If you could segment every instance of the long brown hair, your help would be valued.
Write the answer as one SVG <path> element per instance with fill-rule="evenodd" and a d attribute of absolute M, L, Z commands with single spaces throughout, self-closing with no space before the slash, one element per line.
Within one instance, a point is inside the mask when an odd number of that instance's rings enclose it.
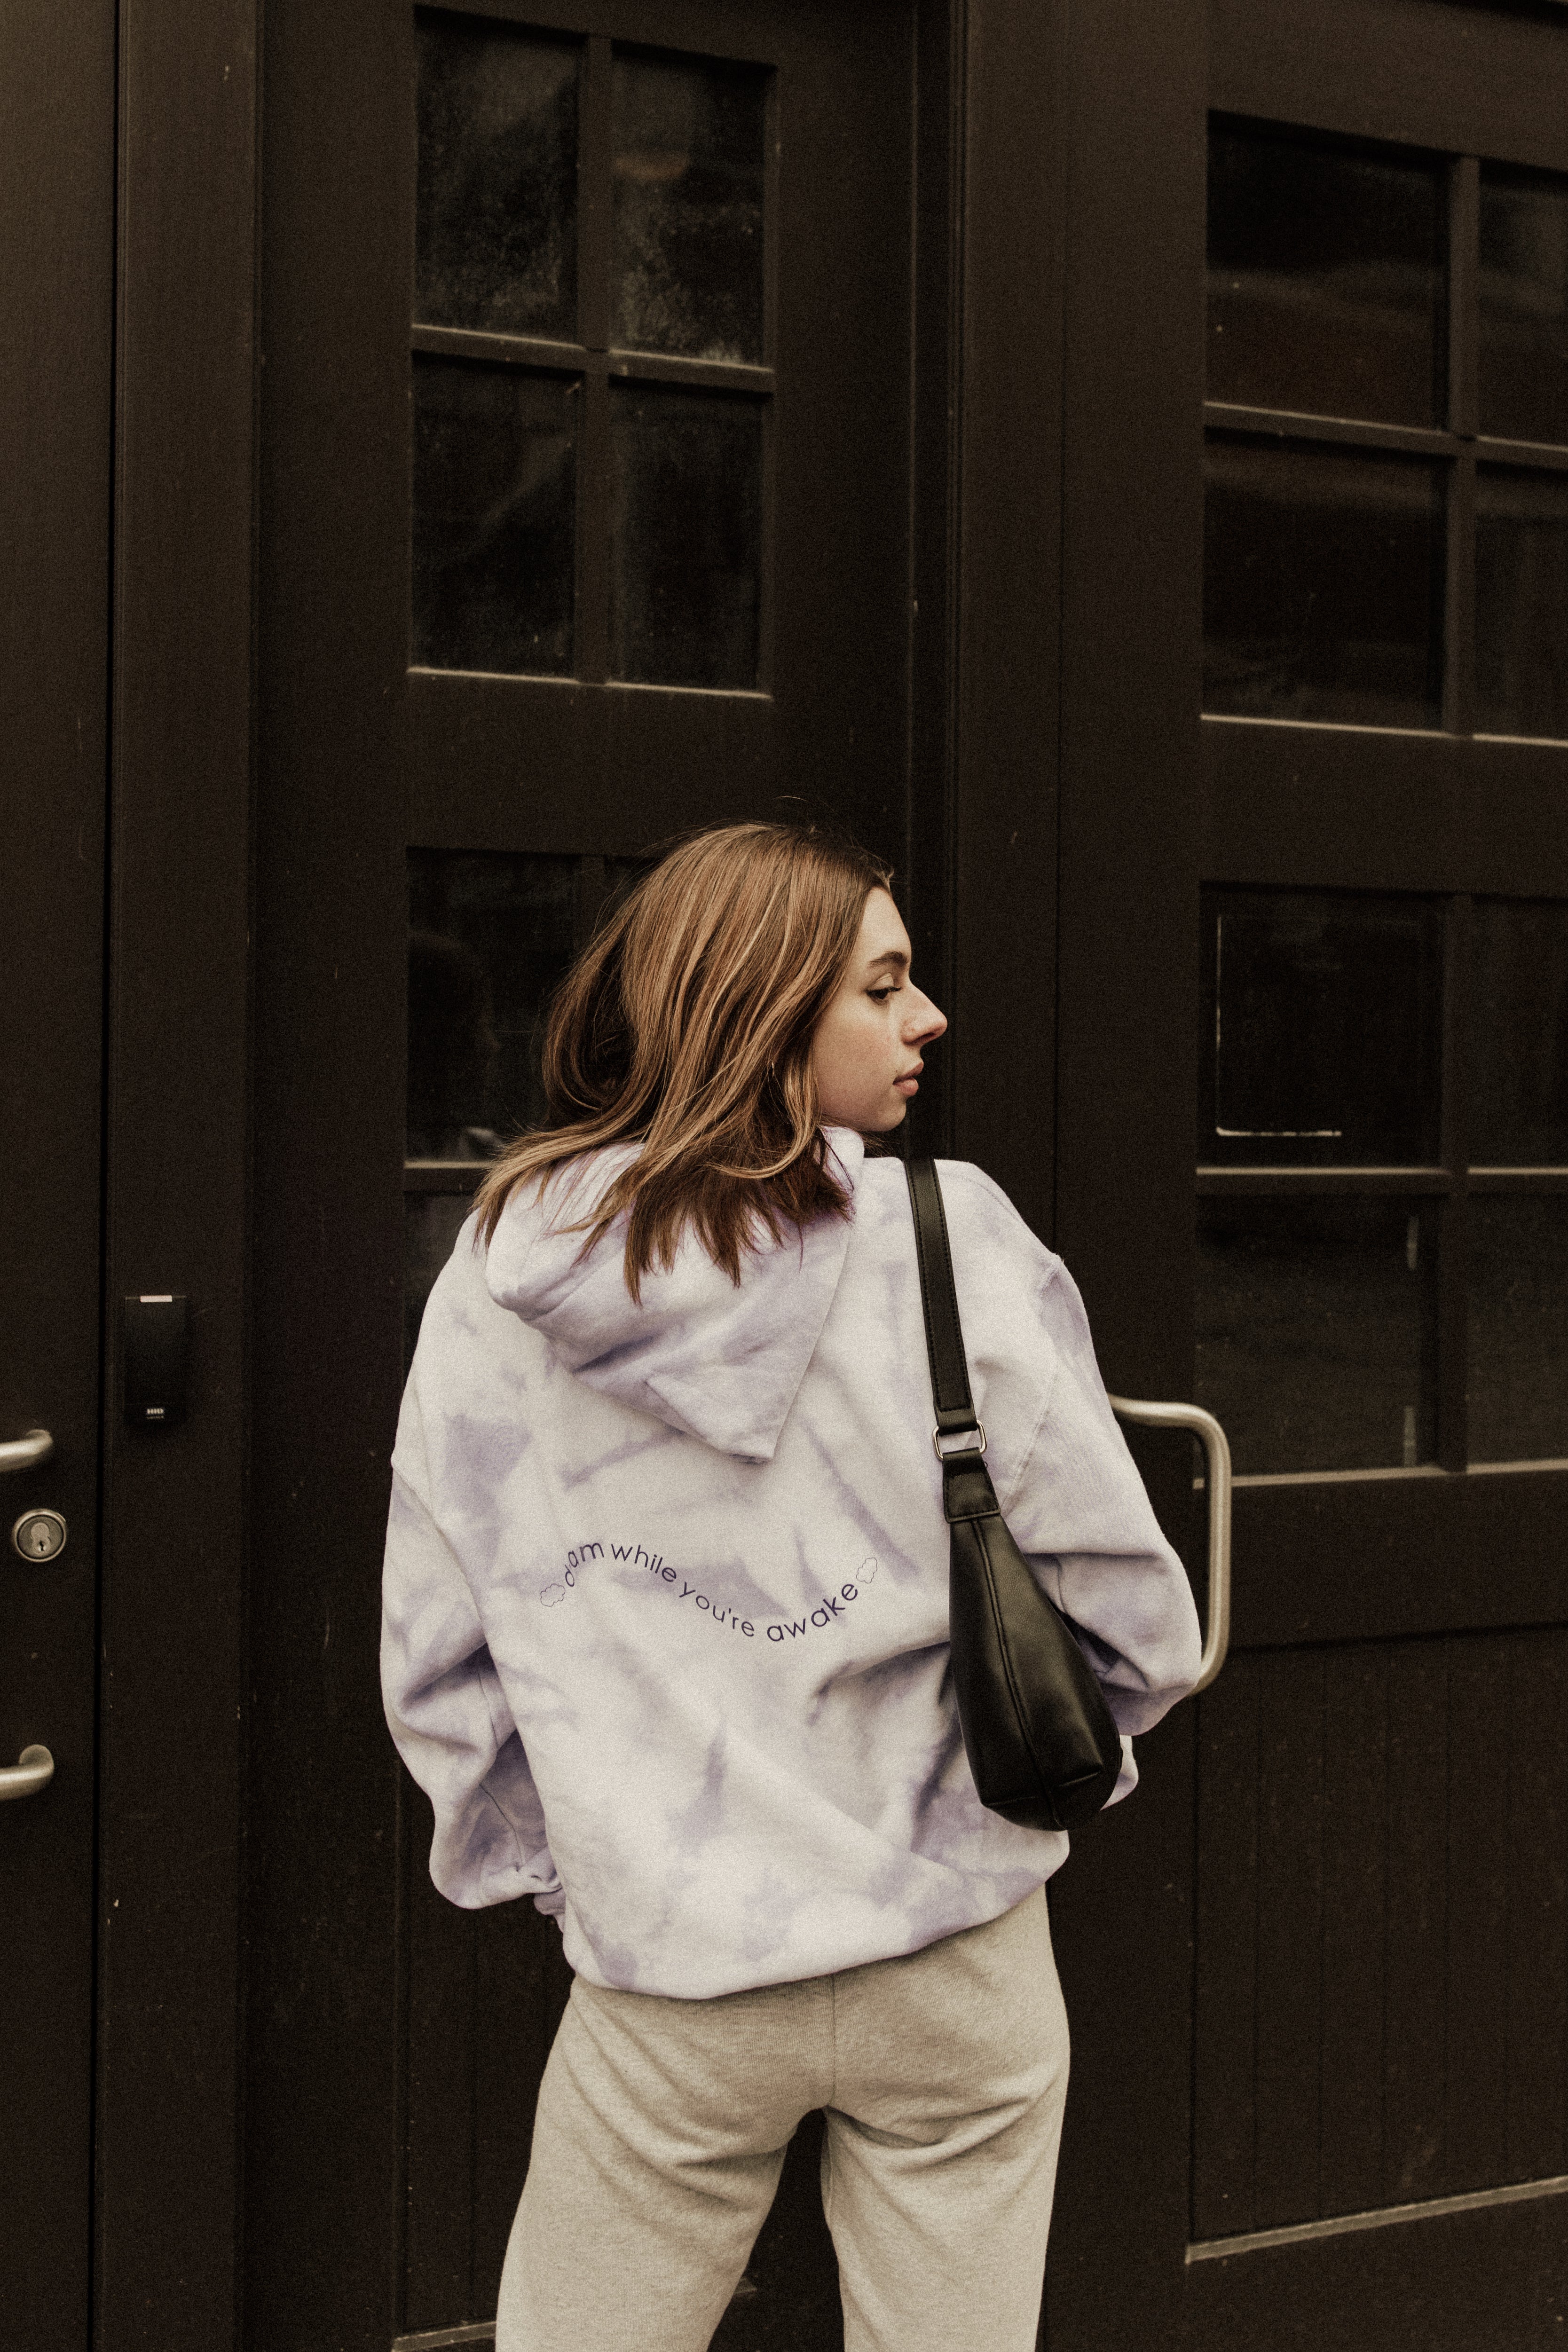
<path fill-rule="evenodd" d="M 813 825 L 758 822 L 710 829 L 685 839 L 639 880 L 563 981 L 552 1005 L 542 1059 L 548 1125 L 516 1140 L 493 1165 L 478 1195 L 480 1239 L 489 1242 L 511 1192 L 585 1152 L 630 1141 L 641 1148 L 580 1224 L 585 1255 L 623 1212 L 630 1211 L 625 1261 L 627 1286 L 637 1299 L 645 1273 L 670 1264 L 688 1224 L 716 1264 L 738 1282 L 742 1250 L 826 1214 L 847 1214 L 848 1196 L 828 1168 L 811 1063 L 812 1033 L 850 961 L 869 892 L 890 885 L 890 871 L 850 842 Z"/>

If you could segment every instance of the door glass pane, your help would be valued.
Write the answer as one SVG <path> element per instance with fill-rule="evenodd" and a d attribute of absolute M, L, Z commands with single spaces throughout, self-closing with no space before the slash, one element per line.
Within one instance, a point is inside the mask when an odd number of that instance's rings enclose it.
<path fill-rule="evenodd" d="M 578 86 L 582 44 L 440 11 L 416 11 L 418 61 L 418 171 L 415 319 L 420 323 L 575 340 Z"/>
<path fill-rule="evenodd" d="M 1568 178 L 1482 163 L 1480 196 L 1480 408 L 1482 431 L 1490 436 L 1568 444 Z"/>
<path fill-rule="evenodd" d="M 569 674 L 573 666 L 574 558 L 579 385 L 571 378 L 414 354 L 414 449 L 412 659 L 419 667 L 510 673 Z"/>
<path fill-rule="evenodd" d="M 760 363 L 763 355 L 763 195 L 766 78 L 760 69 L 617 53 L 613 68 L 614 160 L 614 341 L 620 346 L 723 361 Z"/>
<path fill-rule="evenodd" d="M 1214 714 L 1435 729 L 1440 719 L 1443 532 L 1439 469 L 1423 461 L 1225 435 L 1210 438 L 1206 463 L 1204 709 Z"/>
<path fill-rule="evenodd" d="M 1399 1199 L 1246 1197 L 1199 1201 L 1196 1297 L 1198 1400 L 1221 1420 L 1239 1474 L 1415 1466 L 1435 1456 L 1436 1212 L 1430 1202 Z"/>
<path fill-rule="evenodd" d="M 1568 739 L 1568 476 L 1483 467 L 1477 468 L 1476 687 L 1478 732 Z"/>
<path fill-rule="evenodd" d="M 1490 1166 L 1568 1165 L 1568 906 L 1479 899 L 1474 908 L 1474 982 L 1471 1067 L 1470 1156 L 1473 1163 Z"/>
<path fill-rule="evenodd" d="M 612 404 L 613 473 L 612 676 L 622 680 L 710 688 L 751 688 L 757 685 L 762 530 L 762 409 L 751 399 L 640 385 L 614 388 Z"/>
<path fill-rule="evenodd" d="M 572 961 L 578 929 L 579 860 L 569 856 L 487 855 L 416 849 L 409 852 L 408 1076 L 407 1156 L 414 1160 L 487 1160 L 510 1135 L 543 1120 L 544 1104 L 539 1076 L 539 1044 L 548 998 Z"/>
<path fill-rule="evenodd" d="M 1356 148 L 1221 119 L 1210 128 L 1208 194 L 1208 397 L 1214 400 L 1315 414 L 1429 425 L 1441 422 L 1445 398 L 1446 203 L 1441 163 L 1394 151 Z"/>
<path fill-rule="evenodd" d="M 1213 890 L 1205 893 L 1205 1076 L 1200 1101 L 1198 1159 L 1211 1164 L 1424 1164 L 1437 1160 L 1443 921 L 1439 908 L 1417 898 Z"/>
<path fill-rule="evenodd" d="M 1471 1196 L 1469 1253 L 1468 1452 L 1473 1462 L 1568 1458 L 1568 1196 Z"/>
<path fill-rule="evenodd" d="M 607 906 L 641 868 L 637 861 L 598 857 L 409 850 L 407 1159 L 465 1163 L 486 1163 L 514 1134 L 544 1122 L 546 1111 L 539 1055 L 551 996 Z M 414 1190 L 405 1196 L 405 1319 L 406 1353 L 411 1357 L 426 1297 L 472 1204 L 470 1192 Z"/>

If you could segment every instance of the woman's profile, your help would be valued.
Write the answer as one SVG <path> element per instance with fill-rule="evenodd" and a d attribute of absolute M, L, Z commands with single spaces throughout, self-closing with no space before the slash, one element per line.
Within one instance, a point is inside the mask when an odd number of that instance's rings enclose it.
<path fill-rule="evenodd" d="M 427 1307 L 399 1423 L 386 1563 L 383 1679 L 393 1737 L 436 1811 L 430 1872 L 442 1893 L 468 1908 L 528 1895 L 560 1924 L 575 1983 L 549 2063 L 501 2286 L 497 2352 L 703 2352 L 741 2276 L 800 2117 L 826 2110 L 823 2197 L 839 2262 L 847 2352 L 1033 2352 L 1068 2068 L 1068 2037 L 1043 1890 L 1068 1842 L 985 1810 L 969 1772 L 948 1671 L 948 1552 L 910 1202 L 901 1161 L 867 1150 L 900 1126 L 945 1018 L 916 985 L 889 873 L 857 848 L 809 827 L 750 823 L 693 836 L 643 876 L 562 986 L 545 1040 L 547 1123 L 497 1160 Z M 1118 1800 L 1136 1782 L 1131 1742 L 1194 1683 L 1200 1652 L 1194 1603 L 1108 1406 L 1074 1284 L 978 1167 L 940 1163 L 973 1391 L 1003 1510 L 1037 1577 L 1077 1632 L 1124 1738 Z"/>

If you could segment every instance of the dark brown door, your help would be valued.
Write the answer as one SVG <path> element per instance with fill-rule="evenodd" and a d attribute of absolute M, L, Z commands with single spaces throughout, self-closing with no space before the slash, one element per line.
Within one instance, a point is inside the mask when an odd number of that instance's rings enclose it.
<path fill-rule="evenodd" d="M 1113 809 L 1088 814 L 1064 852 L 1064 922 L 1060 1066 L 1148 1073 L 1142 1102 L 1059 1098 L 1060 1245 L 1081 1266 L 1110 1385 L 1146 1393 L 1157 1366 L 1220 1416 L 1237 1460 L 1233 1651 L 1214 1690 L 1147 1744 L 1150 1787 L 1073 1860 L 1055 1904 L 1082 2032 L 1048 2301 L 1052 2338 L 1081 2347 L 1185 2341 L 1198 2352 L 1319 2344 L 1471 2347 L 1547 2345 L 1561 2330 L 1568 2032 L 1564 1505 L 1568 1498 L 1568 33 L 1551 12 L 1344 3 L 1313 10 L 1220 6 L 1210 23 L 1202 794 L 1156 775 L 1150 736 L 1121 806 L 1148 790 L 1168 862 L 1157 872 Z M 1193 152 L 1166 104 L 1167 255 L 1198 317 Z M 1156 591 L 1106 585 L 1124 521 L 1109 507 L 1106 548 L 1067 587 L 1131 627 Z M 1196 664 L 1162 686 L 1131 653 L 1185 769 L 1198 703 Z M 1196 413 L 1194 370 L 1137 409 L 1134 321 L 1121 421 Z M 1076 235 L 1110 246 L 1127 210 L 1091 178 Z M 1093 1200 L 1091 1178 L 1119 1163 L 1142 1170 L 1142 1216 Z M 1068 632 L 1067 732 L 1091 669 Z M 1196 533 L 1151 568 L 1197 581 Z M 1085 988 L 1120 915 L 1110 999 Z M 1196 442 L 1170 480 L 1185 512 Z M 1194 1316 L 1184 1375 L 1181 1291 Z"/>
<path fill-rule="evenodd" d="M 92 2022 L 103 891 L 108 667 L 114 68 L 113 9 L 9 9 L 0 37 L 0 296 L 8 322 L 0 380 L 5 463 L 0 470 L 0 628 L 3 632 L 0 902 L 0 1445 L 47 1430 L 46 1458 L 0 1476 L 0 2073 L 5 2084 L 0 2197 L 6 2217 L 0 2344 L 79 2352 L 88 2340 Z M 29 1749 L 53 1774 L 35 1793 L 16 1793 L 16 1768 Z"/>

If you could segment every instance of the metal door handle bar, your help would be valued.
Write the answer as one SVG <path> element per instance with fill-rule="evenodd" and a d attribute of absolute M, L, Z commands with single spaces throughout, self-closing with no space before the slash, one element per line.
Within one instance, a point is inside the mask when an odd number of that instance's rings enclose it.
<path fill-rule="evenodd" d="M 16 1766 L 0 1769 L 0 1801 L 25 1798 L 39 1792 L 49 1784 L 55 1770 L 53 1756 L 46 1746 L 36 1744 L 24 1748 Z"/>
<path fill-rule="evenodd" d="M 1108 1399 L 1114 1412 L 1127 1420 L 1149 1426 L 1189 1429 L 1202 1439 L 1207 1458 L 1208 1544 L 1208 1621 L 1195 1693 L 1213 1684 L 1224 1664 L 1228 1648 L 1230 1622 L 1232 1475 L 1229 1445 L 1220 1423 L 1205 1409 L 1185 1403 L 1132 1401 L 1113 1396 Z"/>
<path fill-rule="evenodd" d="M 53 1438 L 47 1430 L 35 1429 L 20 1439 L 0 1442 L 0 1473 L 25 1470 L 47 1460 L 53 1454 Z"/>

